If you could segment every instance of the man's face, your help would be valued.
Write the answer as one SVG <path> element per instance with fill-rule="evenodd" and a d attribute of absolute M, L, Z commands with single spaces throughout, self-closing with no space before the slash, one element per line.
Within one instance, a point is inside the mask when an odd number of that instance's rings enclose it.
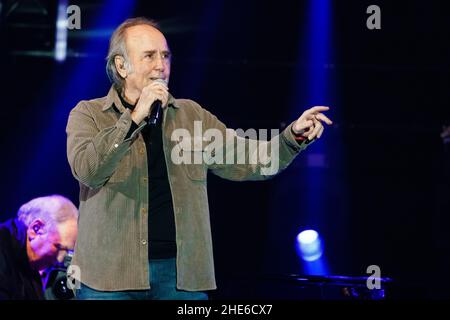
<path fill-rule="evenodd" d="M 73 250 L 74 248 L 77 236 L 77 219 L 70 219 L 49 229 L 48 226 L 43 226 L 37 232 L 30 227 L 28 231 L 30 241 L 29 244 L 33 254 L 32 262 L 37 270 L 42 270 L 58 263 L 62 263 L 69 250 Z"/>
<path fill-rule="evenodd" d="M 145 25 L 132 26 L 126 30 L 126 44 L 128 56 L 131 64 L 131 73 L 128 74 L 125 80 L 125 88 L 126 92 L 141 93 L 142 89 L 156 79 L 162 79 L 168 83 L 170 75 L 171 59 L 170 50 L 165 38 L 161 32 L 151 26 Z"/>

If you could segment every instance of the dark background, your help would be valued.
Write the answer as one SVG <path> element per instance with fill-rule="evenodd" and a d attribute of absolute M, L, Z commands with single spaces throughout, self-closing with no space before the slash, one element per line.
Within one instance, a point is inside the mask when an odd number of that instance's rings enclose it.
<path fill-rule="evenodd" d="M 106 95 L 109 85 L 104 69 L 107 41 L 113 29 L 126 17 L 144 15 L 159 21 L 174 54 L 170 86 L 173 96 L 194 99 L 217 116 L 231 128 L 282 128 L 314 104 L 327 104 L 332 107 L 328 114 L 336 123 L 325 131 L 323 138 L 314 144 L 280 175 L 267 182 L 228 182 L 210 174 L 208 181 L 209 201 L 211 214 L 219 297 L 253 297 L 256 287 L 278 292 L 281 298 L 295 298 L 272 282 L 267 286 L 267 275 L 305 274 L 305 267 L 295 251 L 295 237 L 299 231 L 309 228 L 317 229 L 323 237 L 328 271 L 332 275 L 366 276 L 367 265 L 379 265 L 383 276 L 395 280 L 388 296 L 395 298 L 449 298 L 447 274 L 450 264 L 448 149 L 440 137 L 443 125 L 450 125 L 450 44 L 450 11 L 443 1 L 331 1 L 329 56 L 321 71 L 328 77 L 327 92 L 316 102 L 307 99 L 310 54 L 305 38 L 315 34 L 308 28 L 310 1 L 277 1 L 266 3 L 259 1 L 206 1 L 138 1 L 132 6 L 120 1 L 70 1 L 80 6 L 82 14 L 82 30 L 69 31 L 69 54 L 65 63 L 57 63 L 44 53 L 52 49 L 56 7 L 53 1 L 38 1 L 48 12 L 41 15 L 26 11 L 7 11 L 15 1 L 1 1 L 2 79 L 0 142 L 2 151 L 1 162 L 0 221 L 14 216 L 21 204 L 34 197 L 55 193 L 63 194 L 78 204 L 78 185 L 70 172 L 65 153 L 65 129 L 68 113 L 78 101 Z M 382 30 L 366 29 L 366 8 L 373 3 L 381 7 Z M 308 165 L 308 155 L 320 151 L 326 164 L 318 167 Z M 319 179 L 322 183 L 313 187 L 309 184 Z"/>

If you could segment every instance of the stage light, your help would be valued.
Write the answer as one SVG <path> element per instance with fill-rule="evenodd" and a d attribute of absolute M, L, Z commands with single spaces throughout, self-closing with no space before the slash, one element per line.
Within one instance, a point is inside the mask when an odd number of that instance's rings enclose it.
<path fill-rule="evenodd" d="M 297 237 L 297 243 L 300 254 L 302 259 L 308 262 L 316 261 L 321 257 L 323 253 L 323 249 L 322 242 L 319 235 L 317 231 L 313 230 L 306 230 L 299 233 Z"/>
<path fill-rule="evenodd" d="M 55 55 L 54 57 L 56 61 L 61 62 L 65 61 L 66 57 L 67 49 L 67 0 L 60 0 L 58 6 L 56 25 L 56 30 L 55 51 Z"/>

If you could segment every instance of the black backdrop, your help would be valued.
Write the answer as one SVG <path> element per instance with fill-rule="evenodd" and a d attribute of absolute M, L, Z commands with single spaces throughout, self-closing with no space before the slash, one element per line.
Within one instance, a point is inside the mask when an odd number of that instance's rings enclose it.
<path fill-rule="evenodd" d="M 364 275 L 367 265 L 376 264 L 382 268 L 382 275 L 396 279 L 392 297 L 448 298 L 446 270 L 450 267 L 449 209 L 448 154 L 440 137 L 443 125 L 449 125 L 450 77 L 449 61 L 450 15 L 444 1 L 417 1 L 332 1 L 330 74 L 332 94 L 330 115 L 336 123 L 324 133 L 329 146 L 327 167 L 316 169 L 329 178 L 320 195 L 327 213 L 321 216 L 322 234 L 325 238 L 327 259 L 333 274 L 348 275 Z M 232 128 L 279 128 L 293 119 L 293 110 L 305 110 L 309 105 L 291 106 L 297 89 L 293 84 L 297 75 L 307 73 L 306 48 L 301 47 L 309 1 L 263 3 L 259 1 L 227 2 L 139 1 L 131 15 L 144 15 L 161 21 L 174 55 L 170 90 L 175 96 L 195 99 Z M 77 203 L 78 187 L 70 172 L 65 155 L 65 123 L 68 112 L 78 101 L 105 95 L 109 85 L 104 70 L 104 50 L 85 57 L 69 57 L 64 64 L 57 64 L 50 58 L 12 54 L 20 35 L 5 27 L 6 18 L 2 12 L 2 42 L 6 44 L 2 54 L 1 166 L 0 219 L 4 220 L 13 216 L 21 204 L 33 197 L 51 193 L 62 193 Z M 306 186 L 294 178 L 308 169 L 304 159 L 299 159 L 277 178 L 263 183 L 233 183 L 209 175 L 208 186 L 219 290 L 216 294 L 239 296 L 243 279 L 258 279 L 266 273 L 282 274 L 302 272 L 302 265 L 296 255 L 293 240 L 300 226 L 311 220 L 293 200 L 302 199 Z M 371 4 L 378 4 L 382 11 L 382 30 L 371 31 L 366 28 L 366 8 Z M 72 1 L 87 13 L 103 9 L 100 1 Z M 83 29 L 94 28 L 96 20 L 88 14 L 83 17 Z M 74 82 L 74 74 L 79 72 L 80 61 L 94 67 L 86 68 Z M 76 39 L 71 39 L 71 49 L 82 51 Z"/>

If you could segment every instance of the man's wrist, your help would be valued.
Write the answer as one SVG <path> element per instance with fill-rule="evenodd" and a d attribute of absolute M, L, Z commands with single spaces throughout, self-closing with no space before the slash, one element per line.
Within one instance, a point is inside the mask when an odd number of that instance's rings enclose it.
<path fill-rule="evenodd" d="M 291 131 L 293 135 L 295 140 L 299 142 L 303 142 L 304 141 L 308 139 L 301 134 L 300 133 L 296 133 L 293 129 L 293 127 L 291 127 Z"/>
<path fill-rule="evenodd" d="M 131 117 L 132 121 L 138 125 L 143 121 L 145 117 L 142 117 L 142 115 L 138 115 L 137 112 L 133 111 L 131 114 Z"/>

